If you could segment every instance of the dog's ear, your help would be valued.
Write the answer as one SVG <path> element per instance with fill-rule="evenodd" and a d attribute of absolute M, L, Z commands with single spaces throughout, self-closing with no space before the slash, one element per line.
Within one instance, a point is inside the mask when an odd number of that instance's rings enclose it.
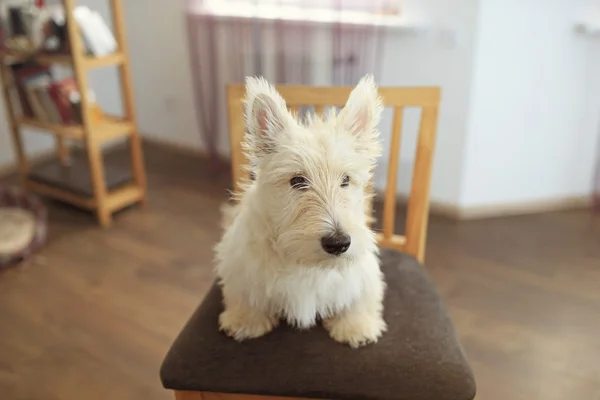
<path fill-rule="evenodd" d="M 247 77 L 246 82 L 245 113 L 247 130 L 246 141 L 247 147 L 252 156 L 258 156 L 273 152 L 276 147 L 278 137 L 287 130 L 294 120 L 288 110 L 285 102 L 278 92 L 263 78 Z"/>
<path fill-rule="evenodd" d="M 342 125 L 342 128 L 359 138 L 363 138 L 370 141 L 378 136 L 377 126 L 383 109 L 383 105 L 381 99 L 378 94 L 377 88 L 372 75 L 366 75 L 361 79 L 357 85 L 352 91 L 346 104 L 339 114 L 339 121 Z"/>

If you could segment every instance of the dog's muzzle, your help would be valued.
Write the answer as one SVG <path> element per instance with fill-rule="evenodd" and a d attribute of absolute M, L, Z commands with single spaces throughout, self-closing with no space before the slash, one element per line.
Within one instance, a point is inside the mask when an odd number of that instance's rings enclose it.
<path fill-rule="evenodd" d="M 335 234 L 327 236 L 321 238 L 321 244 L 323 249 L 328 253 L 334 255 L 340 255 L 344 253 L 349 249 L 351 242 L 351 238 L 349 235 L 341 233 L 335 233 Z"/>

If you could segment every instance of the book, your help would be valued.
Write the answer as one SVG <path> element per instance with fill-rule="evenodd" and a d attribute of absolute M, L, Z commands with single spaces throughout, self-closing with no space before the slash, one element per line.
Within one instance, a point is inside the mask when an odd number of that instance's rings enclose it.
<path fill-rule="evenodd" d="M 58 81 L 54 80 L 48 68 L 29 63 L 11 65 L 15 78 L 16 84 L 14 90 L 16 96 L 11 96 L 13 103 L 16 97 L 22 106 L 21 113 L 24 117 L 38 120 L 42 122 L 54 124 L 82 124 L 81 97 L 75 80 L 72 76 Z M 103 112 L 97 103 L 94 91 L 88 88 L 88 100 L 90 123 L 95 124 L 101 123 L 104 119 Z"/>
<path fill-rule="evenodd" d="M 75 82 L 73 78 L 67 78 L 60 81 L 51 82 L 49 89 L 49 93 L 57 107 L 57 110 L 60 115 L 60 119 L 63 124 L 69 124 L 76 123 L 75 117 L 73 116 L 73 112 L 69 98 L 70 92 L 77 90 Z"/>
<path fill-rule="evenodd" d="M 27 79 L 25 83 L 25 89 L 28 99 L 33 111 L 34 117 L 40 121 L 45 122 L 51 122 L 49 114 L 47 113 L 44 105 L 42 102 L 41 97 L 39 93 L 38 88 L 47 84 L 51 80 L 48 76 L 44 74 Z"/>
<path fill-rule="evenodd" d="M 48 117 L 48 122 L 56 124 L 61 124 L 62 122 L 61 116 L 53 99 L 50 95 L 49 91 L 50 85 L 53 83 L 49 81 L 47 84 L 41 85 L 36 88 L 36 91 L 41 102 Z"/>
<path fill-rule="evenodd" d="M 20 105 L 21 113 L 23 116 L 31 118 L 35 117 L 25 89 L 25 83 L 28 78 L 42 74 L 50 75 L 50 71 L 49 67 L 31 63 L 16 63 L 10 66 L 15 80 L 15 85 Z"/>
<path fill-rule="evenodd" d="M 9 18 L 9 22 L 10 32 L 11 36 L 15 36 L 26 35 L 26 29 L 22 14 L 22 7 L 13 6 L 8 9 Z"/>

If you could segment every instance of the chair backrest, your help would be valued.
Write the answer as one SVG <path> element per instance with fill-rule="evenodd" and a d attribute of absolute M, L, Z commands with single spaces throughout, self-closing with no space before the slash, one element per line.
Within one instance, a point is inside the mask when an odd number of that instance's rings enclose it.
<path fill-rule="evenodd" d="M 440 96 L 440 89 L 436 87 L 415 87 L 409 88 L 379 87 L 379 92 L 385 106 L 393 108 L 394 112 L 388 164 L 387 182 L 384 194 L 383 231 L 376 236 L 380 247 L 398 250 L 412 255 L 422 262 L 424 258 L 429 208 L 429 193 Z M 399 235 L 394 233 L 396 205 L 396 185 L 400 153 L 403 113 L 404 107 L 418 107 L 422 109 L 411 188 L 408 203 L 405 235 Z M 230 137 L 232 175 L 238 191 L 240 180 L 247 179 L 247 170 L 243 167 L 247 163 L 241 145 L 245 131 L 243 112 L 244 108 L 242 101 L 245 95 L 244 84 L 232 84 L 227 86 L 228 113 Z M 315 112 L 322 114 L 325 106 L 344 106 L 353 87 L 323 87 L 279 85 L 276 88 L 292 111 L 301 106 L 314 106 Z"/>

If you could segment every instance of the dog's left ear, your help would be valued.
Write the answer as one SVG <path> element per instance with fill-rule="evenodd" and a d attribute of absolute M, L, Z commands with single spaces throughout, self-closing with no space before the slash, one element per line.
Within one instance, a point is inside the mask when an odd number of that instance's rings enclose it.
<path fill-rule="evenodd" d="M 342 128 L 359 138 L 365 139 L 369 141 L 377 139 L 378 135 L 377 127 L 383 110 L 383 105 L 381 99 L 378 94 L 377 88 L 372 75 L 367 75 L 361 79 L 357 85 L 352 91 L 346 104 L 339 114 L 339 121 L 342 125 Z"/>
<path fill-rule="evenodd" d="M 245 106 L 246 126 L 248 131 L 246 137 L 246 144 L 251 156 L 259 157 L 275 151 L 279 137 L 287 131 L 294 120 L 288 110 L 285 102 L 278 92 L 263 78 L 252 78 L 250 77 L 246 79 L 246 93 Z"/>

